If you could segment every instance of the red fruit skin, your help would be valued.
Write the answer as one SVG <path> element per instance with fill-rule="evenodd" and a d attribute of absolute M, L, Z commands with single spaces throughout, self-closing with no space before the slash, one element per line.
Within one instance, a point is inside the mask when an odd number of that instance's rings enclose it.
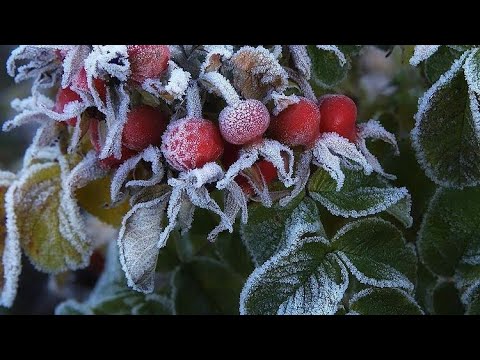
<path fill-rule="evenodd" d="M 104 159 L 99 160 L 101 166 L 106 170 L 118 168 L 122 163 L 138 153 L 122 145 L 122 155 L 121 159 L 116 159 L 113 155 L 108 157 Z M 92 118 L 90 121 L 89 130 L 90 140 L 94 149 L 98 154 L 101 150 L 100 138 L 98 129 L 99 123 L 99 119 Z"/>
<path fill-rule="evenodd" d="M 65 88 L 60 88 L 57 93 L 56 100 L 53 110 L 58 113 L 63 113 L 65 107 L 68 103 L 76 101 L 81 101 L 81 97 L 69 87 Z M 72 118 L 65 121 L 68 125 L 72 126 L 76 126 L 77 118 Z"/>
<path fill-rule="evenodd" d="M 89 92 L 88 84 L 87 80 L 87 76 L 85 68 L 82 68 L 75 79 L 74 82 L 78 89 L 82 90 L 86 92 Z M 93 83 L 94 86 L 99 95 L 100 99 L 105 103 L 106 99 L 106 82 L 103 80 L 98 78 L 94 78 Z"/>
<path fill-rule="evenodd" d="M 221 134 L 226 141 L 232 144 L 241 145 L 251 143 L 261 138 L 262 136 L 268 128 L 270 123 L 270 115 L 265 105 L 260 101 L 252 99 L 248 99 L 227 107 L 223 109 L 219 115 L 219 125 Z"/>
<path fill-rule="evenodd" d="M 344 95 L 336 94 L 328 94 L 330 95 L 325 95 L 319 98 L 319 107 L 321 116 L 320 133 L 329 132 L 334 132 L 346 138 L 351 142 L 355 142 L 357 130 L 356 129 L 357 108 L 353 100 Z"/>
<path fill-rule="evenodd" d="M 141 84 L 147 79 L 156 78 L 164 72 L 168 67 L 168 62 L 170 58 L 170 51 L 167 45 L 127 45 L 127 51 L 129 58 L 131 74 L 131 79 Z"/>
<path fill-rule="evenodd" d="M 167 116 L 160 111 L 148 105 L 141 105 L 132 109 L 127 116 L 127 121 L 124 127 L 122 141 L 123 145 L 132 150 L 141 151 L 150 145 L 160 146 L 162 137 L 162 135 L 166 129 L 168 124 Z"/>
<path fill-rule="evenodd" d="M 161 150 L 167 161 L 173 168 L 179 171 L 186 171 L 195 169 L 201 167 L 207 163 L 216 161 L 222 155 L 224 148 L 224 142 L 218 129 L 214 123 L 208 120 L 200 118 L 184 118 L 170 123 L 162 137 Z"/>
<path fill-rule="evenodd" d="M 316 103 L 306 98 L 302 98 L 299 102 L 289 106 L 272 119 L 269 129 L 269 137 L 289 146 L 308 146 L 314 142 L 318 137 L 320 132 L 320 126 L 321 118 L 320 111 Z"/>

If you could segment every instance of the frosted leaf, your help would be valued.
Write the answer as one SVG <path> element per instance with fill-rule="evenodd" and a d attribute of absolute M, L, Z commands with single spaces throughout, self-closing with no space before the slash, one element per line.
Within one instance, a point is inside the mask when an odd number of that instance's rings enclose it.
<path fill-rule="evenodd" d="M 92 249 L 90 240 L 86 237 L 84 224 L 78 208 L 67 187 L 68 165 L 67 160 L 60 156 L 55 163 L 49 162 L 41 164 L 34 164 L 23 170 L 19 180 L 15 182 L 15 191 L 12 196 L 12 200 L 6 209 L 11 212 L 10 219 L 9 232 L 20 241 L 25 252 L 36 267 L 46 272 L 55 273 L 69 269 L 78 269 L 87 265 Z"/>
<path fill-rule="evenodd" d="M 383 289 L 367 288 L 353 295 L 349 302 L 349 314 L 362 315 L 424 315 L 423 311 L 411 295 L 400 289 Z"/>
<path fill-rule="evenodd" d="M 438 276 L 447 277 L 457 276 L 457 285 L 471 277 L 470 273 L 480 266 L 480 242 L 478 236 L 480 229 L 480 191 L 478 186 L 461 190 L 442 188 L 438 188 L 431 200 L 423 220 L 418 234 L 417 245 L 420 258 L 429 270 Z M 475 271 L 473 278 L 478 278 L 478 271 Z M 472 279 L 468 279 L 469 284 Z"/>
<path fill-rule="evenodd" d="M 337 183 L 337 192 L 342 188 L 344 180 L 344 175 L 341 169 L 341 160 L 345 161 L 348 160 L 352 161 L 360 165 L 366 174 L 370 174 L 373 170 L 372 166 L 367 161 L 363 155 L 359 152 L 355 146 L 345 138 L 335 133 L 323 133 L 316 142 L 313 151 L 314 160 L 317 165 L 325 169 Z"/>
<path fill-rule="evenodd" d="M 16 178 L 16 175 L 10 172 L 0 171 L 0 306 L 11 307 L 16 296 L 18 280 L 21 270 L 21 254 L 19 240 L 18 236 L 12 223 L 14 219 L 14 213 L 12 216 L 12 197 L 15 190 L 15 185 L 12 185 Z"/>
<path fill-rule="evenodd" d="M 475 48 L 466 59 L 463 67 L 464 69 L 465 77 L 469 86 L 469 90 L 476 93 L 478 97 L 480 94 L 480 53 L 478 48 Z"/>
<path fill-rule="evenodd" d="M 25 152 L 23 162 L 23 167 L 26 168 L 36 161 L 41 160 L 47 160 L 54 161 L 60 154 L 58 146 L 50 146 L 57 143 L 61 135 L 61 128 L 56 125 L 54 121 L 49 121 L 38 128 L 32 142 Z"/>
<path fill-rule="evenodd" d="M 303 315 L 330 315 L 334 314 L 348 286 L 348 274 L 345 267 L 334 254 L 328 253 L 328 244 L 325 239 L 316 237 L 304 239 L 295 243 L 271 258 L 249 276 L 240 296 L 240 314 L 246 315 L 262 314 Z"/>
<path fill-rule="evenodd" d="M 294 187 L 290 194 L 281 199 L 280 199 L 279 203 L 282 207 L 287 205 L 304 190 L 307 183 L 310 177 L 310 164 L 312 160 L 312 151 L 305 151 L 300 157 L 299 161 L 297 162 L 297 166 L 295 174 L 294 183 Z"/>
<path fill-rule="evenodd" d="M 241 211 L 241 219 L 243 224 L 246 224 L 248 220 L 248 214 L 247 199 L 245 194 L 239 185 L 234 181 L 233 181 L 227 186 L 226 190 L 224 210 L 225 215 L 228 217 L 230 223 L 234 225 L 236 218 L 237 214 Z M 222 222 L 216 227 L 208 234 L 207 239 L 212 242 L 216 240 L 219 234 L 224 231 L 229 230 L 229 226 L 226 222 Z"/>
<path fill-rule="evenodd" d="M 155 96 L 164 99 L 169 105 L 175 100 L 181 100 L 185 96 L 191 78 L 191 74 L 180 67 L 170 60 L 167 72 L 167 76 L 166 80 L 154 79 L 147 79 L 142 84 L 142 88 L 146 91 Z"/>
<path fill-rule="evenodd" d="M 123 82 L 127 80 L 130 75 L 130 64 L 128 59 L 127 46 L 125 45 L 93 45 L 93 49 L 92 51 L 85 60 L 85 68 L 87 77 L 100 78 L 104 77 L 107 74 Z"/>
<path fill-rule="evenodd" d="M 287 108 L 289 106 L 298 103 L 300 100 L 300 98 L 294 94 L 290 95 L 285 95 L 282 93 L 272 92 L 270 96 L 270 97 L 273 101 L 275 106 L 272 111 L 272 115 L 276 116 L 281 112 Z"/>
<path fill-rule="evenodd" d="M 207 54 L 203 63 L 200 69 L 201 73 L 216 71 L 221 67 L 223 59 L 230 59 L 233 54 L 233 45 L 204 45 L 203 47 Z"/>
<path fill-rule="evenodd" d="M 378 287 L 396 287 L 405 289 L 413 292 L 416 275 L 416 255 L 413 249 L 408 246 L 401 232 L 390 223 L 379 218 L 369 218 L 350 223 L 340 229 L 332 240 L 332 246 L 339 257 L 349 270 L 361 283 Z"/>
<path fill-rule="evenodd" d="M 413 56 L 411 57 L 409 61 L 412 66 L 416 66 L 427 59 L 431 56 L 439 49 L 440 45 L 416 45 L 415 47 Z"/>
<path fill-rule="evenodd" d="M 395 151 L 395 155 L 399 156 L 399 149 L 394 135 L 391 133 L 385 130 L 383 126 L 378 121 L 374 120 L 369 120 L 368 122 L 359 124 L 357 125 L 358 130 L 357 137 L 358 135 L 357 144 L 358 148 L 367 160 L 367 161 L 371 166 L 374 171 L 389 179 L 393 180 L 397 179 L 395 175 L 385 173 L 382 167 L 376 157 L 370 152 L 366 146 L 366 139 L 370 138 L 375 140 L 379 139 L 392 145 Z"/>
<path fill-rule="evenodd" d="M 345 66 L 347 61 L 345 56 L 343 53 L 337 46 L 333 45 L 316 45 L 317 48 L 321 50 L 328 51 L 334 53 L 338 59 L 339 64 L 343 67 L 344 66 Z"/>
<path fill-rule="evenodd" d="M 232 56 L 231 61 L 233 68 L 233 72 L 234 84 L 244 98 L 249 99 L 251 98 L 261 100 L 267 96 L 272 90 L 280 93 L 284 91 L 288 84 L 288 75 L 273 54 L 262 46 L 254 48 L 250 46 L 243 46 Z"/>
<path fill-rule="evenodd" d="M 395 217 L 399 221 L 407 228 L 412 227 L 413 223 L 413 218 L 410 213 L 411 213 L 412 205 L 411 195 L 407 193 L 407 195 L 395 204 L 386 209 L 386 212 Z"/>
<path fill-rule="evenodd" d="M 104 144 L 100 152 L 99 159 L 105 159 L 113 155 L 116 159 L 120 159 L 122 156 L 122 137 L 123 129 L 128 118 L 127 118 L 130 102 L 130 98 L 124 84 L 122 84 L 115 86 L 113 92 L 108 88 L 106 100 L 106 123 L 107 129 L 105 141 L 103 143 L 101 138 L 99 142 Z"/>
<path fill-rule="evenodd" d="M 289 49 L 291 53 L 294 63 L 299 72 L 308 80 L 310 79 L 311 75 L 311 69 L 312 65 L 310 57 L 307 52 L 306 45 L 288 45 Z"/>
<path fill-rule="evenodd" d="M 128 282 L 128 286 L 140 292 L 151 293 L 154 289 L 154 277 L 158 254 L 159 250 L 158 246 L 158 236 L 162 229 L 162 222 L 163 216 L 169 197 L 169 193 L 150 201 L 136 204 L 124 217 L 117 241 L 119 249 L 120 261 Z"/>
<path fill-rule="evenodd" d="M 76 189 L 81 188 L 85 186 L 90 182 L 103 177 L 107 175 L 108 171 L 103 168 L 100 165 L 95 151 L 91 150 L 86 155 L 71 171 L 66 179 L 66 188 L 73 194 Z"/>
<path fill-rule="evenodd" d="M 151 163 L 151 167 L 152 175 L 150 179 L 144 180 L 130 180 L 124 185 L 127 187 L 139 186 L 144 187 L 156 185 L 161 181 L 164 176 L 164 167 L 161 161 L 162 157 L 161 152 L 159 148 L 151 145 L 136 156 L 130 158 L 123 162 L 115 172 L 111 182 L 111 187 L 110 191 L 111 195 L 111 200 L 115 203 L 121 195 L 121 190 L 131 171 L 133 171 L 142 160 Z"/>
<path fill-rule="evenodd" d="M 228 105 L 232 106 L 239 102 L 240 102 L 240 98 L 236 91 L 229 81 L 221 74 L 217 72 L 209 72 L 201 75 L 200 80 L 204 81 L 202 83 L 207 85 L 207 90 L 223 97 L 223 98 L 227 103 Z"/>
<path fill-rule="evenodd" d="M 72 82 L 79 72 L 83 69 L 85 65 L 84 61 L 88 56 L 91 50 L 90 46 L 86 45 L 72 45 L 71 48 L 66 51 L 65 57 L 63 61 L 63 74 L 61 84 L 62 88 L 65 88 L 72 84 Z"/>
<path fill-rule="evenodd" d="M 450 70 L 441 77 L 423 96 L 419 101 L 419 107 L 415 117 L 415 126 L 411 134 L 413 146 L 416 152 L 417 160 L 429 178 L 436 183 L 443 186 L 460 188 L 464 186 L 472 186 L 478 184 L 480 180 L 480 149 L 479 145 L 480 121 L 479 103 L 473 92 L 469 91 L 463 71 L 462 64 L 471 52 L 467 51 L 457 60 L 453 64 Z"/>
<path fill-rule="evenodd" d="M 62 71 L 61 61 L 58 59 L 54 49 L 37 45 L 22 45 L 13 50 L 7 61 L 7 73 L 14 78 L 16 83 L 31 79 L 35 79 L 32 88 L 32 93 L 36 93 L 37 88 L 49 88 L 54 86 L 61 77 Z M 66 45 L 66 50 L 70 47 Z M 22 65 L 18 65 L 19 61 Z"/>

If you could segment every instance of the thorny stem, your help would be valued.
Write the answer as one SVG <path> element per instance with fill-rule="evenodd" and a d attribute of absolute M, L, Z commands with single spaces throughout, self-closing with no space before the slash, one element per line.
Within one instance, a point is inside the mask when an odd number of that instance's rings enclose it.
<path fill-rule="evenodd" d="M 230 107 L 241 101 L 240 97 L 230 82 L 221 74 L 217 72 L 210 72 L 204 73 L 201 77 L 201 79 L 212 85 L 220 94 L 225 100 Z"/>

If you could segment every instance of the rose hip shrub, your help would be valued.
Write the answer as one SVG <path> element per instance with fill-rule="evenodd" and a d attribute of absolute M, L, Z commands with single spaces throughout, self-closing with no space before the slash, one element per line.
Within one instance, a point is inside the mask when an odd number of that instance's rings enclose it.
<path fill-rule="evenodd" d="M 480 314 L 479 238 L 480 228 L 480 49 L 473 45 L 364 46 L 322 45 L 23 45 L 12 51 L 6 69 L 16 82 L 31 80 L 31 97 L 11 101 L 16 115 L 2 126 L 6 132 L 33 121 L 38 127 L 19 172 L 0 171 L 0 304 L 14 313 L 21 272 L 21 257 L 23 253 L 37 270 L 49 275 L 44 291 L 57 299 L 55 314 Z"/>

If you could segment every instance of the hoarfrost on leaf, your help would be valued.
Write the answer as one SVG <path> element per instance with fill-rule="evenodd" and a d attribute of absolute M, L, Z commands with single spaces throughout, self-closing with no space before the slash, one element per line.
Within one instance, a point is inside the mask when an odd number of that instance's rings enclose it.
<path fill-rule="evenodd" d="M 475 48 L 466 59 L 463 67 L 464 69 L 465 77 L 469 86 L 469 90 L 473 92 L 478 96 L 480 96 L 480 52 L 478 48 Z"/>
<path fill-rule="evenodd" d="M 416 45 L 414 49 L 414 53 L 412 57 L 411 57 L 409 61 L 412 66 L 416 66 L 422 62 L 426 60 L 431 56 L 438 50 L 441 45 Z"/>
<path fill-rule="evenodd" d="M 321 50 L 328 51 L 334 53 L 338 59 L 339 64 L 343 67 L 346 63 L 347 61 L 345 56 L 343 53 L 337 46 L 333 45 L 316 45 L 317 48 Z"/>
<path fill-rule="evenodd" d="M 412 296 L 406 292 L 400 289 L 383 289 L 367 288 L 353 295 L 349 302 L 349 314 L 364 315 L 424 315 L 423 311 Z"/>
<path fill-rule="evenodd" d="M 311 75 L 311 69 L 312 65 L 310 57 L 307 52 L 306 45 L 289 45 L 289 49 L 291 53 L 294 63 L 299 72 L 308 80 L 310 79 Z"/>
<path fill-rule="evenodd" d="M 258 268 L 250 275 L 242 291 L 240 299 L 240 314 L 247 315 L 261 314 L 304 315 L 331 315 L 335 314 L 349 283 L 347 270 L 335 254 L 329 253 L 328 240 L 318 237 L 304 239 L 293 244 L 273 257 Z"/>

